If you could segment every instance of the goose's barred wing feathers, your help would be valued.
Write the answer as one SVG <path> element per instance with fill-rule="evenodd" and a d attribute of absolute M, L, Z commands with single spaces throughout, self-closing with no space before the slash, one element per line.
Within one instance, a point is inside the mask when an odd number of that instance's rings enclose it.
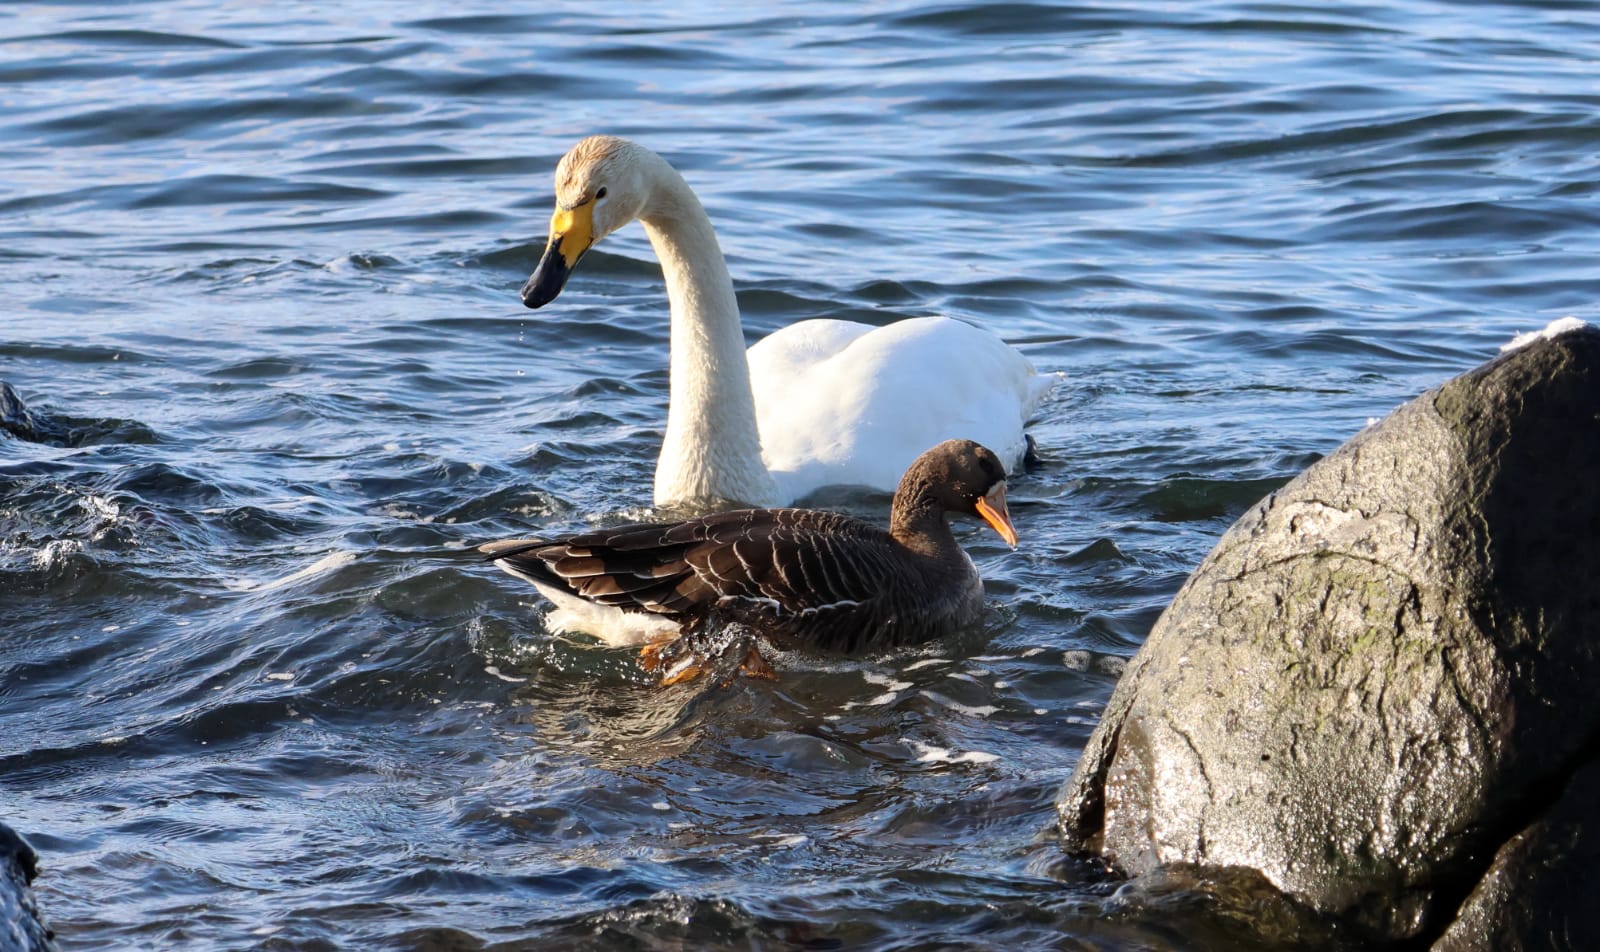
<path fill-rule="evenodd" d="M 527 580 L 561 589 L 604 605 L 690 619 L 736 601 L 749 602 L 745 610 L 779 616 L 863 603 L 876 596 L 892 573 L 896 547 L 884 531 L 845 516 L 812 510 L 782 509 L 725 512 L 676 524 L 631 524 L 579 535 L 559 542 L 530 541 L 506 543 L 489 551 L 491 557 Z"/>

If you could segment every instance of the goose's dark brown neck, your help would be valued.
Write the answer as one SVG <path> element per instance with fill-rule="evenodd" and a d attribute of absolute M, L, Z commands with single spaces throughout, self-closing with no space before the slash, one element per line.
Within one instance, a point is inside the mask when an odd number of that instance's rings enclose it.
<path fill-rule="evenodd" d="M 959 547 L 949 525 L 946 511 L 933 497 L 930 486 L 920 485 L 907 493 L 904 486 L 896 496 L 891 510 L 890 533 L 895 540 L 907 548 L 925 555 L 937 557 Z"/>

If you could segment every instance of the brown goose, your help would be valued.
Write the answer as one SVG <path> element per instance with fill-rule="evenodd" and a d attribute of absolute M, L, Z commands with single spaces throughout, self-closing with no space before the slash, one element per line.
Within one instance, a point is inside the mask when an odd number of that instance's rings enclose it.
<path fill-rule="evenodd" d="M 531 582 L 558 607 L 547 619 L 556 630 L 583 631 L 613 645 L 646 644 L 642 656 L 648 668 L 659 664 L 659 648 L 679 634 L 699 632 L 710 624 L 748 627 L 780 645 L 842 650 L 913 643 L 941 637 L 973 622 L 982 610 L 982 583 L 976 569 L 951 532 L 946 513 L 977 515 L 1014 547 L 1017 540 L 1005 502 L 1005 469 L 993 452 L 970 440 L 949 440 L 922 454 L 905 473 L 893 498 L 889 531 L 840 514 L 808 509 L 755 509 L 724 512 L 676 523 L 630 524 L 562 539 L 499 541 L 479 547 L 507 572 Z M 685 680 L 700 672 L 698 663 L 685 663 L 665 680 Z M 766 673 L 765 664 L 753 651 L 744 666 L 753 673 Z"/>

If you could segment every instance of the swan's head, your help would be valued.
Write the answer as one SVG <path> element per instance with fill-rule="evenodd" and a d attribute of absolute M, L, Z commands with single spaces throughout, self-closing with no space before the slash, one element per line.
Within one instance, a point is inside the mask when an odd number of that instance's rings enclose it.
<path fill-rule="evenodd" d="M 919 456 L 907 470 L 896 493 L 894 507 L 916 509 L 931 506 L 937 510 L 976 516 L 984 521 L 1012 547 L 1016 546 L 1018 538 L 1010 518 L 1006 501 L 1006 477 L 1004 465 L 991 450 L 971 440 L 957 439 L 943 442 Z"/>
<path fill-rule="evenodd" d="M 520 293 L 526 306 L 535 309 L 551 301 L 560 293 L 577 262 L 600 239 L 639 216 L 649 192 L 640 155 L 649 153 L 626 139 L 599 135 L 583 139 L 562 158 L 555 173 L 556 209 L 552 218 L 546 251 Z"/>

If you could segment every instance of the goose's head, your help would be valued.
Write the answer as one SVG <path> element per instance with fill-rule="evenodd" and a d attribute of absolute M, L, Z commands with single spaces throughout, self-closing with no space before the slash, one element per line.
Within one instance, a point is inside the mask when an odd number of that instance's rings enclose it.
<path fill-rule="evenodd" d="M 524 303 L 528 308 L 538 308 L 556 298 L 580 258 L 599 240 L 639 216 L 649 194 L 644 157 L 652 154 L 626 139 L 599 135 L 583 139 L 562 158 L 555 173 L 556 209 L 552 217 L 547 247 L 535 270 L 520 292 Z"/>
<path fill-rule="evenodd" d="M 1006 476 L 1003 464 L 991 450 L 973 441 L 958 439 L 945 441 L 919 456 L 904 475 L 895 496 L 895 509 L 932 506 L 944 512 L 953 512 L 976 516 L 984 521 L 1012 547 L 1016 546 L 1018 538 L 1010 518 L 1006 501 Z"/>

